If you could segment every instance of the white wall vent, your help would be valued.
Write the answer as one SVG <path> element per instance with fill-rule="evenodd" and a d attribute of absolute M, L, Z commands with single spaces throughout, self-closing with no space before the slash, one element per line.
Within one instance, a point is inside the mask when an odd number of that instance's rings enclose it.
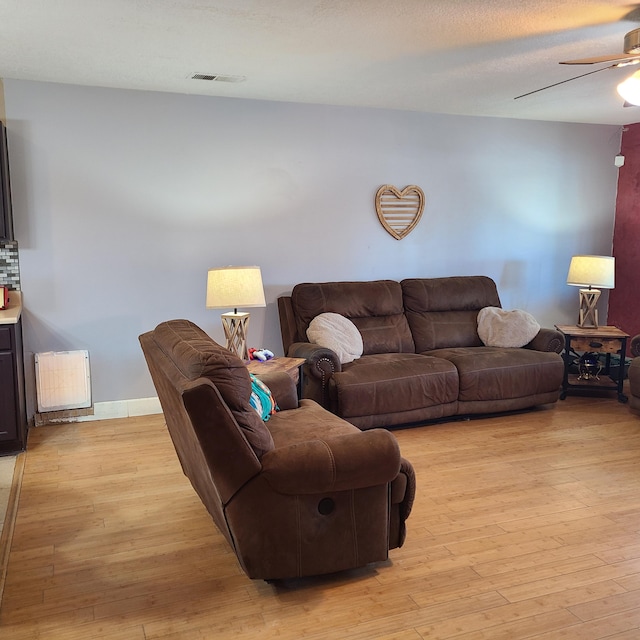
<path fill-rule="evenodd" d="M 211 74 L 199 73 L 195 73 L 190 76 L 191 79 L 198 80 L 232 83 L 240 83 L 246 81 L 246 76 L 234 75 Z"/>
<path fill-rule="evenodd" d="M 39 412 L 45 412 L 91 407 L 91 390 L 89 360 L 88 350 L 79 350 L 75 351 L 35 353 L 36 394 Z"/>

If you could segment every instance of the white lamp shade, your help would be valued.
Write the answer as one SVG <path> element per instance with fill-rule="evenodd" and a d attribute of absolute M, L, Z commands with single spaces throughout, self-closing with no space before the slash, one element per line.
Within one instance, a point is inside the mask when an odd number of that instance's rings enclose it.
<path fill-rule="evenodd" d="M 575 286 L 600 288 L 605 289 L 613 289 L 615 285 L 615 258 L 608 256 L 580 255 L 572 257 L 567 278 L 567 284 Z"/>
<path fill-rule="evenodd" d="M 617 86 L 617 92 L 627 102 L 634 105 L 640 105 L 640 71 L 637 71 Z"/>
<path fill-rule="evenodd" d="M 265 307 L 266 305 L 260 268 L 256 266 L 230 267 L 215 268 L 208 270 L 206 301 L 206 308 L 234 308 Z"/>

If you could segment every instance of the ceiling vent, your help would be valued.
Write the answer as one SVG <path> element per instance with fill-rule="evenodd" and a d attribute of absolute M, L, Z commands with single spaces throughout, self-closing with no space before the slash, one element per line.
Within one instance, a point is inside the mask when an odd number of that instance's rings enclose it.
<path fill-rule="evenodd" d="M 218 74 L 211 74 L 195 73 L 189 77 L 195 80 L 213 81 L 222 82 L 233 83 L 237 83 L 242 82 L 246 80 L 245 76 L 224 75 Z"/>

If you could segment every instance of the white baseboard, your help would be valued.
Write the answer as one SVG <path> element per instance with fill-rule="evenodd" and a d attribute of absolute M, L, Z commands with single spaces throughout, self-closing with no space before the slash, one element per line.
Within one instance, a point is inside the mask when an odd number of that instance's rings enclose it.
<path fill-rule="evenodd" d="M 98 402 L 93 405 L 94 412 L 93 415 L 85 416 L 80 417 L 74 420 L 80 422 L 119 418 L 131 417 L 156 414 L 162 413 L 158 397 L 151 397 L 119 401 L 103 402 Z"/>

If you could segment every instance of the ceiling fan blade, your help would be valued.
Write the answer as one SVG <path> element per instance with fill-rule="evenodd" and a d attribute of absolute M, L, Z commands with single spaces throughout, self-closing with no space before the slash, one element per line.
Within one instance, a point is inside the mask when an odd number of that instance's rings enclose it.
<path fill-rule="evenodd" d="M 640 60 L 640 54 L 614 54 L 616 55 L 611 55 L 588 58 L 565 61 L 560 62 L 560 64 L 569 65 L 596 64 L 605 63 L 629 63 L 635 60 Z"/>
<path fill-rule="evenodd" d="M 608 69 L 615 68 L 617 65 L 613 65 L 604 67 L 575 76 L 555 83 L 535 90 L 529 92 L 516 97 L 513 99 L 519 99 L 545 90 L 580 78 Z"/>
<path fill-rule="evenodd" d="M 628 107 L 635 107 L 640 105 L 635 105 L 627 101 L 625 101 L 623 105 L 623 107 L 627 108 Z"/>

